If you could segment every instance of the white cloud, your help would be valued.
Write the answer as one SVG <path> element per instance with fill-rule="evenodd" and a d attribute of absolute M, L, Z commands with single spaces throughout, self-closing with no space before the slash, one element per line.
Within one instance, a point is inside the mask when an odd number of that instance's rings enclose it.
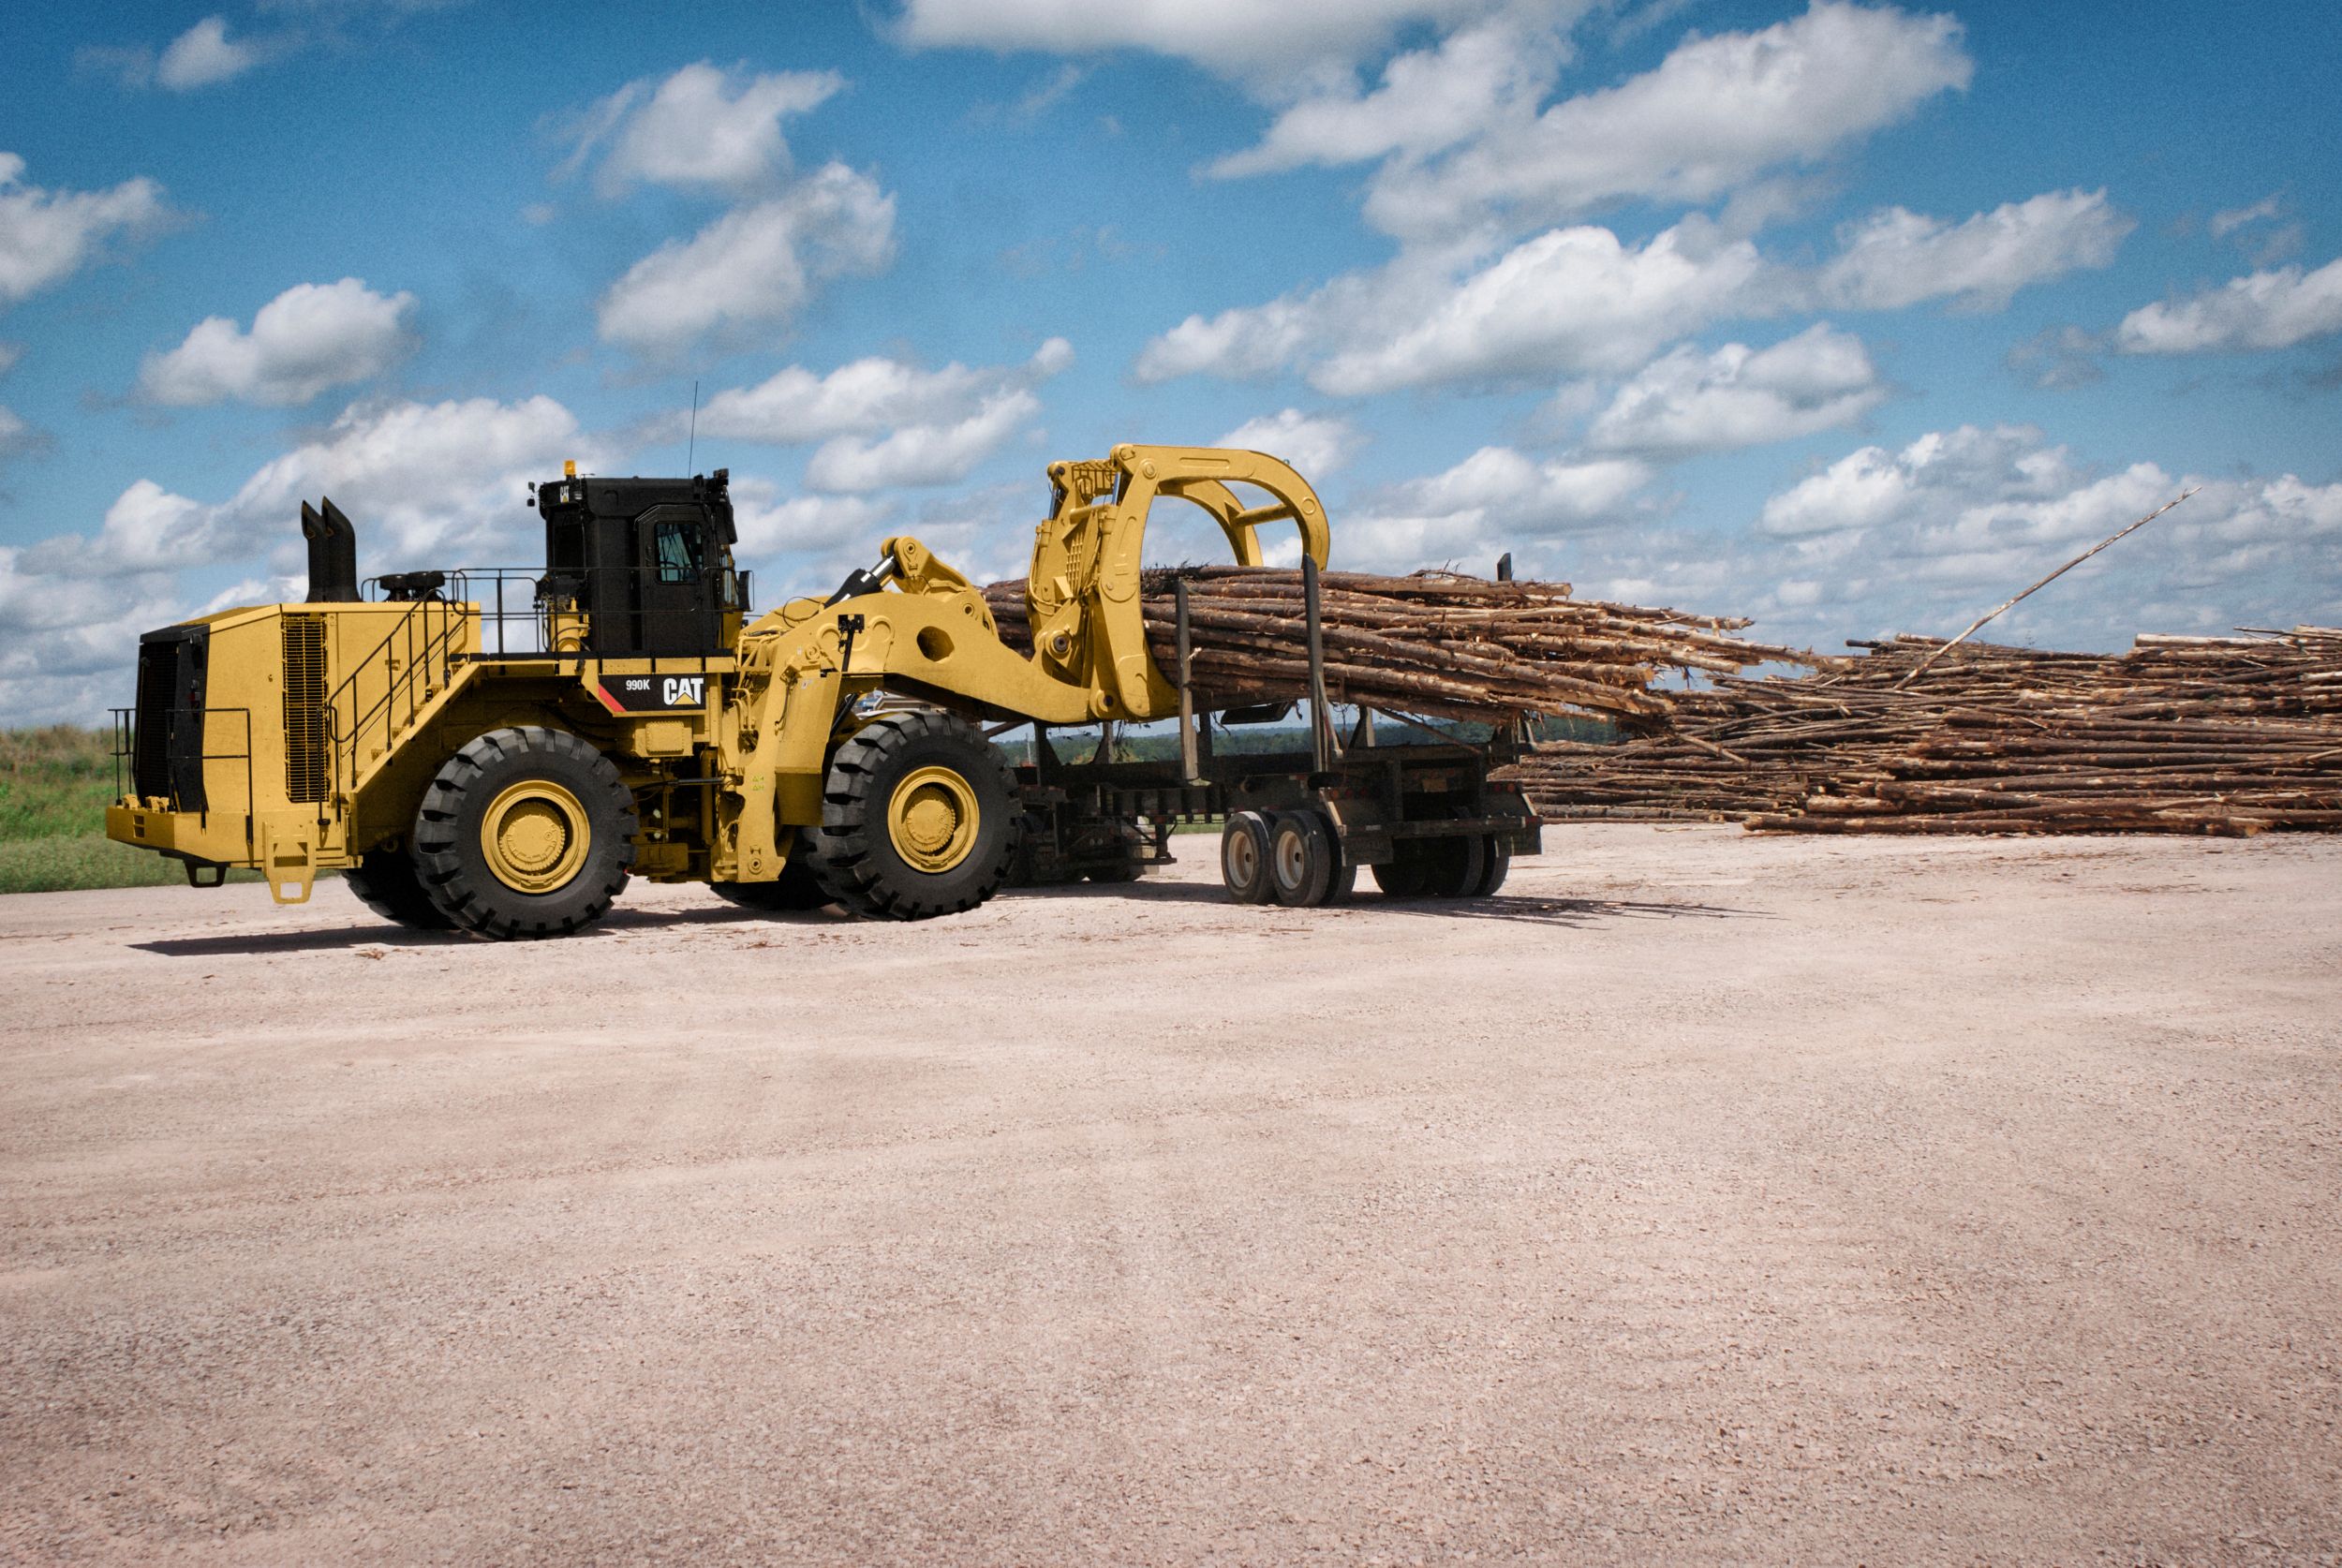
<path fill-rule="evenodd" d="M 2114 333 L 2114 346 L 2124 353 L 2143 354 L 2277 349 L 2342 330 L 2342 259 L 2338 259 L 2306 274 L 2298 265 L 2254 273 L 2185 300 L 2149 304 L 2127 314 Z"/>
<path fill-rule="evenodd" d="M 231 41 L 227 36 L 227 23 L 221 16 L 204 18 L 172 41 L 162 52 L 156 67 L 156 82 L 169 90 L 182 92 L 224 82 L 243 73 L 259 61 L 258 52 L 247 44 Z"/>
<path fill-rule="evenodd" d="M 1597 451 L 1674 457 L 1796 438 L 1852 422 L 1876 407 L 1887 396 L 1862 341 L 1824 322 L 1760 351 L 1734 342 L 1707 354 L 1682 347 L 1648 365 L 1621 389 L 1587 431 L 1587 445 Z"/>
<path fill-rule="evenodd" d="M 1414 23 L 1449 25 L 1493 8 L 1497 0 L 1289 0 L 1267 7 L 1254 0 L 1121 0 L 1110 5 L 1089 0 L 907 0 L 897 29 L 902 41 L 913 47 L 976 47 L 1002 52 L 1028 50 L 1077 54 L 1134 48 L 1183 59 L 1227 75 L 1257 81 L 1279 73 L 1353 62 L 1385 43 L 1398 29 Z"/>
<path fill-rule="evenodd" d="M 704 62 L 681 67 L 655 86 L 648 78 L 630 83 L 596 104 L 585 116 L 564 174 L 601 150 L 599 184 L 613 194 L 634 183 L 749 190 L 787 172 L 792 160 L 779 127 L 782 118 L 809 111 L 844 88 L 845 80 L 835 72 L 778 72 L 740 79 Z"/>
<path fill-rule="evenodd" d="M 1400 154 L 1423 157 L 1480 135 L 1510 105 L 1534 110 L 1534 101 L 1551 83 L 1567 50 L 1555 27 L 1524 28 L 1518 16 L 1506 15 L 1454 32 L 1436 46 L 1401 54 L 1384 67 L 1380 87 L 1362 95 L 1351 80 L 1284 109 L 1256 146 L 1217 160 L 1208 171 L 1221 179 L 1254 175 L 1311 165 L 1337 165 Z"/>
<path fill-rule="evenodd" d="M 802 496 L 780 501 L 777 488 L 770 481 L 735 475 L 731 483 L 738 552 L 744 559 L 794 552 L 826 553 L 862 546 L 865 554 L 874 552 L 880 525 L 892 514 L 892 504 L 856 496 Z"/>
<path fill-rule="evenodd" d="M 68 276 L 92 259 L 111 237 L 138 238 L 156 230 L 170 215 L 159 184 L 141 176 L 101 192 L 54 191 L 21 184 L 26 164 L 19 155 L 0 152 L 0 307 L 8 306 Z"/>
<path fill-rule="evenodd" d="M 2279 195 L 2273 194 L 2246 206 L 2216 212 L 2210 217 L 2208 229 L 2214 238 L 2224 238 L 2235 230 L 2259 221 L 2275 218 L 2281 214 L 2282 209 Z"/>
<path fill-rule="evenodd" d="M 1023 365 L 966 367 L 956 362 L 932 372 L 885 357 L 864 358 L 820 376 L 801 366 L 790 366 L 757 386 L 721 391 L 709 399 L 698 415 L 700 429 L 707 436 L 789 445 L 849 435 L 868 435 L 894 426 L 959 421 L 988 399 L 1033 386 L 1061 372 L 1073 362 L 1073 348 L 1063 338 L 1050 338 Z"/>
<path fill-rule="evenodd" d="M 1261 452 L 1280 458 L 1312 481 L 1342 469 L 1364 445 L 1367 437 L 1353 424 L 1338 416 L 1312 415 L 1291 407 L 1274 415 L 1256 418 L 1221 436 L 1211 445 Z"/>
<path fill-rule="evenodd" d="M 358 278 L 344 278 L 332 285 L 301 284 L 287 290 L 258 311 L 248 333 L 230 318 L 213 317 L 198 324 L 176 349 L 146 357 L 140 378 L 139 392 L 151 401 L 175 407 L 205 407 L 230 400 L 274 407 L 304 404 L 330 388 L 367 379 L 393 365 L 411 346 L 406 323 L 415 303 L 412 294 L 378 295 Z"/>
<path fill-rule="evenodd" d="M 605 294 L 598 309 L 602 338 L 648 353 L 675 353 L 706 332 L 784 321 L 806 304 L 821 283 L 842 275 L 880 272 L 892 259 L 894 202 L 870 178 L 833 162 L 778 197 L 726 213 L 688 242 L 672 242 L 633 265 Z"/>
<path fill-rule="evenodd" d="M 314 439 L 263 465 L 224 503 L 203 504 L 141 478 L 117 496 L 94 541 L 70 535 L 43 541 L 23 554 L 29 569 L 66 577 L 215 565 L 297 540 L 299 502 L 329 494 L 358 526 L 363 574 L 413 567 L 479 564 L 471 553 L 490 545 L 515 550 L 534 549 L 526 484 L 557 474 L 562 459 L 574 458 L 590 470 L 605 453 L 561 404 L 541 395 L 507 405 L 486 397 L 430 404 L 353 405 Z"/>
<path fill-rule="evenodd" d="M 1626 372 L 1664 345 L 1744 305 L 1761 262 L 1748 241 L 1715 245 L 1696 229 L 1679 225 L 1638 247 L 1623 246 L 1611 230 L 1593 226 L 1556 229 L 1532 239 L 1459 279 L 1426 259 L 1404 257 L 1378 273 L 1348 274 L 1312 293 L 1188 320 L 1147 345 L 1135 368 L 1140 380 L 1159 380 L 1201 371 L 1225 376 L 1261 375 L 1299 361 L 1315 387 L 1336 395 L 1362 395 L 1401 388 L 1564 372 Z"/>
<path fill-rule="evenodd" d="M 1335 540 L 1343 563 L 1399 570 L 1503 553 L 1520 536 L 1552 535 L 1623 521 L 1635 494 L 1653 478 L 1651 469 L 1634 459 L 1539 463 L 1508 447 L 1486 447 L 1443 473 L 1396 485 L 1356 502 L 1341 518 Z"/>
<path fill-rule="evenodd" d="M 950 422 L 905 425 L 878 439 L 844 435 L 823 444 L 808 462 L 804 475 L 808 487 L 830 492 L 864 492 L 890 488 L 931 486 L 957 482 L 1000 449 L 1041 409 L 1039 399 L 1030 392 L 1016 387 L 987 397 L 976 409 Z"/>
<path fill-rule="evenodd" d="M 1823 269 L 1816 283 L 1827 303 L 1849 309 L 1897 309 L 1932 299 L 1949 299 L 1963 308 L 1982 311 L 2004 309 L 2018 289 L 2084 268 L 2105 268 L 2136 223 L 2108 203 L 2105 191 L 2074 190 L 2036 195 L 1954 224 L 1896 207 L 1882 210 L 1842 231 L 1842 253 Z"/>
<path fill-rule="evenodd" d="M 21 455 L 40 446 L 44 437 L 7 406 L 0 406 L 0 462 Z"/>
<path fill-rule="evenodd" d="M 2065 493 L 2080 482 L 2080 474 L 2064 447 L 2045 447 L 2037 429 L 2003 424 L 1988 430 L 1971 425 L 1923 435 L 1896 452 L 1875 445 L 1858 450 L 1767 501 L 1759 519 L 1760 532 L 1782 537 L 1816 536 L 1865 529 L 1896 520 L 1964 509 L 1983 496 L 1995 500 L 2035 500 Z"/>
<path fill-rule="evenodd" d="M 1905 119 L 1931 97 L 1967 86 L 1973 68 L 1955 20 L 1818 0 L 1804 15 L 1757 31 L 1688 38 L 1656 68 L 1618 86 L 1565 99 L 1531 120 L 1501 121 L 1475 143 L 1437 162 L 1391 164 L 1376 179 L 1365 210 L 1375 226 L 1401 236 L 1432 236 L 1468 229 L 1495 213 L 1522 227 L 1575 216 L 1602 202 L 1631 198 L 1703 202 L 1779 166 L 1815 163 L 1852 141 Z"/>

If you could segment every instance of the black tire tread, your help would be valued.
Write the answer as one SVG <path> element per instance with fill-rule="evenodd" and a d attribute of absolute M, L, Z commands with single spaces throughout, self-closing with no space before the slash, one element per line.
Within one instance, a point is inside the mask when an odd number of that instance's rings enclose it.
<path fill-rule="evenodd" d="M 500 728 L 474 738 L 448 759 L 426 790 L 414 830 L 414 859 L 420 881 L 452 925 L 493 940 L 567 936 L 600 918 L 629 881 L 639 821 L 633 797 L 608 759 L 584 739 L 568 732 L 530 726 Z M 476 790 L 497 769 L 550 764 L 558 770 L 581 769 L 584 777 L 563 779 L 564 785 L 585 785 L 577 793 L 590 812 L 599 799 L 612 813 L 615 852 L 606 856 L 594 850 L 575 883 L 550 895 L 542 912 L 516 905 L 517 896 L 502 891 L 456 823 Z M 597 876 L 594 861 L 605 862 Z"/>
<path fill-rule="evenodd" d="M 985 903 L 1003 885 L 1021 838 L 1023 821 L 1015 776 L 999 751 L 964 719 L 941 710 L 914 709 L 882 713 L 837 747 L 824 780 L 823 824 L 808 832 L 812 844 L 809 865 L 830 899 L 854 914 L 867 919 L 917 920 L 961 912 Z M 877 786 L 897 756 L 916 743 L 932 739 L 959 742 L 965 748 L 964 770 L 982 793 L 986 780 L 972 775 L 988 769 L 1005 830 L 988 864 L 947 892 L 897 874 L 876 855 L 874 838 L 885 831 Z"/>

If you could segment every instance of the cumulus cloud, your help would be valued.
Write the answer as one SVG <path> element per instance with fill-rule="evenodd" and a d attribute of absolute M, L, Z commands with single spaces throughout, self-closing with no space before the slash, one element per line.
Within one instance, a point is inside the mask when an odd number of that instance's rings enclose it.
<path fill-rule="evenodd" d="M 228 318 L 210 317 L 192 329 L 178 348 L 146 357 L 138 385 L 141 397 L 172 407 L 205 407 L 228 401 L 279 407 L 305 403 L 331 388 L 371 378 L 399 361 L 412 345 L 406 324 L 416 302 L 410 293 L 378 294 L 352 276 L 331 285 L 297 284 L 259 309 L 248 332 Z"/>
<path fill-rule="evenodd" d="M 869 357 L 839 367 L 823 376 L 793 364 L 756 386 L 721 391 L 709 399 L 698 416 L 700 430 L 712 436 L 783 444 L 804 443 L 849 435 L 869 435 L 891 427 L 955 422 L 986 402 L 1039 384 L 1072 365 L 1074 350 L 1064 338 L 1050 338 L 1022 365 L 967 367 L 956 362 L 932 372 L 886 357 Z"/>
<path fill-rule="evenodd" d="M 138 177 L 103 191 L 52 190 L 22 184 L 26 165 L 22 155 L 0 152 L 0 308 L 15 304 L 37 291 L 62 281 L 96 257 L 111 238 L 139 239 L 159 229 L 170 216 L 161 185 L 149 178 Z"/>
<path fill-rule="evenodd" d="M 879 438 L 841 435 L 819 448 L 806 466 L 805 481 L 814 489 L 834 492 L 864 492 L 891 488 L 931 486 L 957 482 L 996 451 L 1041 410 L 1038 397 L 1019 387 L 989 397 L 964 417 L 946 422 L 902 426 Z"/>
<path fill-rule="evenodd" d="M 1687 38 L 1655 69 L 1616 86 L 1565 99 L 1529 120 L 1498 120 L 1485 136 L 1440 160 L 1393 162 L 1376 179 L 1365 210 L 1371 221 L 1393 235 L 1425 237 L 1469 229 L 1492 214 L 1527 226 L 1573 217 L 1602 202 L 1632 198 L 1702 202 L 1776 168 L 1817 162 L 1846 143 L 1907 118 L 1933 96 L 1967 86 L 1973 68 L 1955 19 L 1817 0 L 1804 15 L 1760 30 Z"/>
<path fill-rule="evenodd" d="M 229 39 L 225 19 L 217 15 L 200 20 L 164 49 L 156 66 L 155 80 L 160 86 L 178 93 L 228 81 L 258 63 L 259 53 L 251 45 Z"/>
<path fill-rule="evenodd" d="M 2114 333 L 2114 348 L 2127 354 L 2159 354 L 2278 349 L 2342 330 L 2342 259 L 2307 274 L 2298 265 L 2253 273 L 2184 300 L 2148 304 L 2127 315 Z"/>
<path fill-rule="evenodd" d="M 1866 446 L 1770 498 L 1761 510 L 1759 536 L 1777 541 L 1771 555 L 1753 555 L 1749 571 L 1803 584 L 1790 623 L 1819 629 L 1948 630 L 2086 547 L 2196 486 L 2199 494 L 2136 539 L 2095 559 L 1997 625 L 1998 635 L 2072 645 L 2121 646 L 2134 630 L 2222 629 L 2239 624 L 2289 624 L 2329 616 L 2342 604 L 2320 563 L 2342 538 L 2342 484 L 2315 484 L 2290 473 L 2274 477 L 2178 475 L 2149 460 L 2105 467 L 2084 462 L 2030 427 L 2006 425 L 1930 432 L 1898 449 Z"/>
<path fill-rule="evenodd" d="M 893 256 L 894 200 L 867 176 L 833 162 L 778 197 L 731 210 L 687 241 L 673 241 L 633 265 L 605 294 L 598 309 L 602 338 L 645 353 L 674 353 L 716 328 L 736 329 L 785 321 L 805 305 L 822 283 L 840 276 L 882 271 Z"/>
<path fill-rule="evenodd" d="M 0 405 L 0 464 L 38 448 L 43 442 L 43 436 L 8 407 Z"/>
<path fill-rule="evenodd" d="M 893 513 L 891 503 L 856 496 L 816 495 L 779 499 L 778 487 L 766 479 L 735 475 L 731 483 L 738 552 L 744 559 L 800 552 L 825 553 L 860 546 L 866 555 L 875 548 L 880 525 Z"/>
<path fill-rule="evenodd" d="M 2209 220 L 2208 229 L 2214 238 L 2224 238 L 2238 229 L 2260 221 L 2273 219 L 2280 215 L 2282 209 L 2279 195 L 2272 194 L 2258 201 L 2242 207 L 2216 212 Z"/>
<path fill-rule="evenodd" d="M 589 109 L 577 128 L 574 148 L 560 172 L 569 173 L 599 155 L 598 184 L 613 195 L 632 184 L 753 190 L 788 172 L 792 159 L 779 127 L 782 118 L 809 111 L 843 89 L 846 81 L 835 72 L 783 72 L 741 76 L 703 62 L 682 67 L 656 84 L 648 78 L 629 83 Z"/>
<path fill-rule="evenodd" d="M 902 41 L 913 47 L 975 47 L 1002 52 L 1030 50 L 1079 54 L 1132 48 L 1180 58 L 1226 75 L 1257 81 L 1328 64 L 1348 65 L 1381 46 L 1401 28 L 1416 24 L 1449 25 L 1495 9 L 1499 0 L 1290 0 L 1272 7 L 1251 0 L 1124 0 L 1106 6 L 1085 0 L 907 0 L 897 29 Z"/>
<path fill-rule="evenodd" d="M 1623 373 L 1667 344 L 1745 305 L 1762 265 L 1751 242 L 1716 243 L 1698 229 L 1678 225 L 1639 246 L 1627 246 L 1608 229 L 1582 226 L 1540 234 L 1458 278 L 1429 259 L 1405 257 L 1375 273 L 1347 274 L 1312 292 L 1186 321 L 1148 344 L 1136 365 L 1138 378 L 1150 382 L 1198 372 L 1237 377 L 1266 374 L 1299 362 L 1321 392 L 1356 396 L 1401 388 L 1564 372 Z"/>
<path fill-rule="evenodd" d="M 1796 438 L 1853 422 L 1875 407 L 1887 395 L 1862 341 L 1824 322 L 1762 350 L 1733 342 L 1706 354 L 1681 347 L 1649 364 L 1621 388 L 1587 430 L 1586 444 L 1593 450 L 1669 458 Z"/>
<path fill-rule="evenodd" d="M 94 540 L 67 535 L 30 547 L 22 559 L 29 570 L 64 576 L 161 570 L 216 564 L 295 540 L 300 500 L 329 494 L 357 524 L 365 572 L 467 563 L 451 557 L 497 542 L 515 550 L 529 544 L 526 483 L 556 474 L 565 457 L 592 468 L 605 453 L 560 403 L 541 395 L 508 404 L 488 398 L 352 406 L 318 436 L 259 467 L 227 501 L 204 504 L 141 478 L 117 496 Z"/>
<path fill-rule="evenodd" d="M 1356 81 L 1343 81 L 1282 111 L 1256 146 L 1214 161 L 1208 172 L 1221 179 L 1257 175 L 1310 165 L 1337 165 L 1398 155 L 1418 157 L 1440 152 L 1481 134 L 1502 112 L 1533 105 L 1550 85 L 1567 52 L 1560 33 L 1553 25 L 1527 26 L 1516 12 L 1456 31 L 1434 47 L 1401 53 L 1384 67 L 1379 87 L 1361 93 Z"/>
<path fill-rule="evenodd" d="M 1337 540 L 1343 561 L 1394 570 L 1503 553 L 1519 537 L 1563 533 L 1623 520 L 1633 496 L 1653 477 L 1647 466 L 1628 458 L 1583 462 L 1538 462 L 1509 447 L 1485 447 L 1445 472 L 1386 488 L 1356 502 L 1343 515 Z"/>
<path fill-rule="evenodd" d="M 1309 414 L 1290 407 L 1273 415 L 1253 419 L 1219 436 L 1211 445 L 1263 452 L 1280 459 L 1312 481 L 1341 470 L 1366 443 L 1366 436 L 1349 422 L 1337 416 Z"/>
<path fill-rule="evenodd" d="M 1934 299 L 1948 299 L 1960 308 L 1987 312 L 2005 308 L 2018 289 L 2082 269 L 2105 268 L 2136 222 L 2110 206 L 2105 192 L 2074 190 L 2038 195 L 1952 224 L 1893 206 L 1843 230 L 1841 254 L 1823 268 L 1816 283 L 1820 297 L 1834 307 L 1893 310 Z"/>

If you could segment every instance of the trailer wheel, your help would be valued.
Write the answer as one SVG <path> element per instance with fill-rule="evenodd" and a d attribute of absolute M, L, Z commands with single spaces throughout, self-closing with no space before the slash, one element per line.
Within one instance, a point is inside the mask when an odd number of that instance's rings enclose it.
<path fill-rule="evenodd" d="M 883 715 L 866 725 L 836 748 L 825 781 L 823 823 L 813 834 L 812 868 L 831 899 L 867 919 L 916 920 L 962 911 L 980 906 L 1001 886 L 1017 848 L 1021 821 L 1013 777 L 999 751 L 966 721 L 942 711 L 918 710 Z"/>
<path fill-rule="evenodd" d="M 1274 886 L 1270 872 L 1270 822 L 1262 813 L 1249 810 L 1229 813 L 1224 821 L 1221 855 L 1223 881 L 1233 900 L 1239 904 L 1267 904 L 1275 899 Z"/>
<path fill-rule="evenodd" d="M 1389 862 L 1373 865 L 1371 869 L 1375 882 L 1386 897 L 1411 899 L 1425 896 L 1428 881 L 1428 865 L 1420 851 L 1420 840 L 1401 839 L 1394 847 L 1393 857 Z"/>
<path fill-rule="evenodd" d="M 388 847 L 365 851 L 359 864 L 344 870 L 344 882 L 367 909 L 384 919 L 413 929 L 444 931 L 453 928 L 453 923 L 434 902 L 419 879 L 412 856 L 403 848 Z"/>
<path fill-rule="evenodd" d="M 1471 896 L 1483 897 L 1491 896 L 1501 889 L 1508 875 L 1511 852 L 1500 836 L 1489 835 L 1483 838 L 1485 863 L 1482 874 Z"/>
<path fill-rule="evenodd" d="M 1312 809 L 1280 813 L 1272 821 L 1270 832 L 1270 876 L 1277 903 L 1291 907 L 1317 907 L 1327 902 L 1337 867 L 1339 851 L 1322 817 Z"/>
<path fill-rule="evenodd" d="M 433 904 L 459 928 L 497 940 L 569 935 L 602 916 L 629 880 L 638 821 L 631 795 L 610 761 L 575 734 L 536 726 L 495 730 L 467 743 L 444 763 L 424 794 L 413 833 L 415 869 Z"/>
<path fill-rule="evenodd" d="M 765 912 L 805 912 L 822 909 L 832 902 L 832 895 L 820 880 L 802 847 L 790 853 L 778 877 L 769 881 L 710 882 L 708 889 L 720 898 L 741 908 Z"/>
<path fill-rule="evenodd" d="M 1462 835 L 1424 840 L 1425 893 L 1430 897 L 1456 898 L 1475 895 L 1487 871 L 1488 848 L 1483 835 Z"/>

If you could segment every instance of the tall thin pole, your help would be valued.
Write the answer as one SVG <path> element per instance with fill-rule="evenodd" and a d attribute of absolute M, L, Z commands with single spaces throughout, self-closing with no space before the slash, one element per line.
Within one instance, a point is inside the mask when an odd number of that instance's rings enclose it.
<path fill-rule="evenodd" d="M 2157 518 L 2199 491 L 2197 487 L 2188 489 L 2160 508 L 2114 533 L 1979 618 L 1955 636 L 1937 648 L 1896 683 L 1894 689 L 1906 685 L 1944 655 L 1983 626 L 2053 581 L 2115 542 Z"/>
<path fill-rule="evenodd" d="M 686 476 L 692 474 L 695 458 L 696 412 L 699 389 L 699 380 L 694 378 L 689 440 L 687 447 Z"/>

